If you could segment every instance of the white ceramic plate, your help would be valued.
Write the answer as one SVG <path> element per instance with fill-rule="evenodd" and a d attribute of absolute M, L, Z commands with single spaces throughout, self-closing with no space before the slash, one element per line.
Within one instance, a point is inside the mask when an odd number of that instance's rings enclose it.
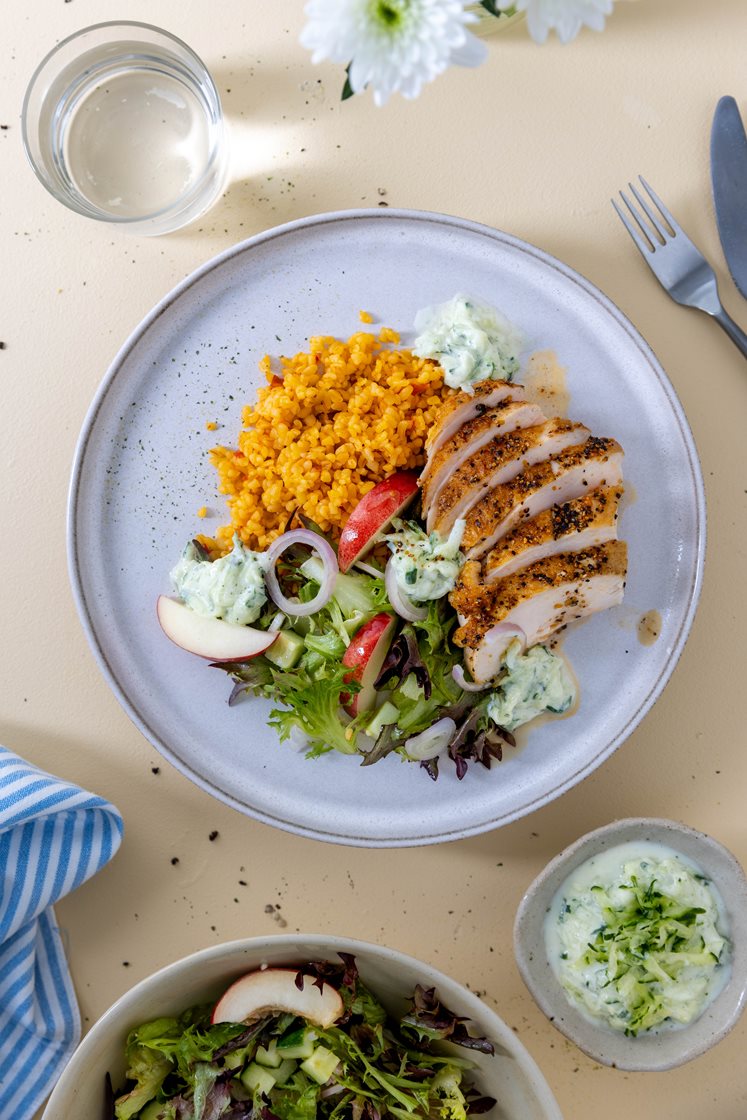
<path fill-rule="evenodd" d="M 622 743 L 660 694 L 677 661 L 692 621 L 700 585 L 705 529 L 703 486 L 693 441 L 674 391 L 651 351 L 624 316 L 586 280 L 544 253 L 501 232 L 458 219 L 421 212 L 348 211 L 305 219 L 252 238 L 205 265 L 162 301 L 125 344 L 105 378 L 84 424 L 74 464 L 69 507 L 69 543 L 72 583 L 84 627 L 106 677 L 131 718 L 162 754 L 206 791 L 260 820 L 314 838 L 365 846 L 411 845 L 457 839 L 503 825 L 550 801 L 585 777 Z M 161 633 L 155 614 L 156 596 L 170 590 L 168 573 L 189 536 L 226 520 L 206 451 L 218 440 L 235 445 L 243 404 L 252 401 L 261 378 L 256 365 L 264 353 L 296 353 L 312 334 L 348 335 L 360 327 L 358 309 L 369 309 L 380 322 L 408 332 L 417 309 L 449 298 L 460 290 L 498 306 L 524 331 L 531 349 L 552 348 L 566 368 L 572 418 L 583 419 L 596 434 L 615 436 L 626 449 L 625 479 L 636 497 L 621 517 L 621 534 L 629 543 L 629 577 L 625 604 L 570 631 L 564 644 L 581 684 L 581 705 L 577 715 L 532 729 L 523 745 L 490 771 L 474 766 L 460 783 L 448 765 L 434 784 L 421 769 L 392 756 L 362 771 L 354 759 L 332 753 L 312 762 L 265 726 L 268 702 L 250 699 L 229 710 L 225 701 L 231 684 L 222 672 L 172 646 Z M 654 608 L 662 614 L 661 637 L 650 647 L 638 643 L 636 618 Z M 200 523 L 195 512 L 204 504 L 217 515 Z M 214 418 L 224 425 L 216 434 L 204 426 Z"/>

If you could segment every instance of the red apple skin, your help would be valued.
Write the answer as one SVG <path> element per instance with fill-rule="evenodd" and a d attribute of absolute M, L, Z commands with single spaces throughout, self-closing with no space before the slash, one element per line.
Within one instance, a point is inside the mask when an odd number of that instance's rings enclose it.
<path fill-rule="evenodd" d="M 338 561 L 341 572 L 346 572 L 356 560 L 370 550 L 385 530 L 392 519 L 401 513 L 418 492 L 417 474 L 404 470 L 379 483 L 360 500 L 350 515 L 341 535 L 338 548 Z"/>
<path fill-rule="evenodd" d="M 345 681 L 359 681 L 362 687 L 356 694 L 340 696 L 347 713 L 352 716 L 373 707 L 375 699 L 374 683 L 378 676 L 387 652 L 398 620 L 396 616 L 387 612 L 381 612 L 368 622 L 363 624 L 353 637 L 342 658 L 342 665 L 351 668 L 351 672 L 345 676 Z"/>

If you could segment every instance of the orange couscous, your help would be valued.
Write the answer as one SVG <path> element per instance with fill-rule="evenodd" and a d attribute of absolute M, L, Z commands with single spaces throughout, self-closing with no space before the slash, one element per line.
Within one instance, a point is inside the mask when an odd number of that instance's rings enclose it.
<path fill-rule="evenodd" d="M 399 334 L 385 327 L 377 335 L 360 332 L 344 342 L 330 337 L 311 338 L 309 351 L 281 359 L 282 375 L 273 374 L 268 356 L 259 364 L 269 383 L 258 391 L 256 405 L 244 408 L 237 449 L 215 447 L 210 456 L 218 472 L 220 491 L 227 496 L 232 523 L 219 529 L 214 540 L 204 540 L 213 554 L 228 552 L 235 532 L 251 549 L 263 549 L 285 529 L 294 511 L 301 511 L 335 538 L 359 499 L 378 482 L 398 470 L 419 468 L 424 462 L 424 440 L 444 399 L 443 372 L 434 361 L 415 357 L 409 350 L 398 350 Z"/>

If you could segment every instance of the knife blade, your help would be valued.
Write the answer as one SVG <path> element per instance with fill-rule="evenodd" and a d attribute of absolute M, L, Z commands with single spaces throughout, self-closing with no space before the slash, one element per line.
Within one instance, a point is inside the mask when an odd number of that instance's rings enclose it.
<path fill-rule="evenodd" d="M 714 116 L 711 134 L 711 172 L 713 196 L 720 239 L 731 275 L 741 294 L 747 299 L 747 138 L 736 101 L 731 95 L 719 99 Z"/>

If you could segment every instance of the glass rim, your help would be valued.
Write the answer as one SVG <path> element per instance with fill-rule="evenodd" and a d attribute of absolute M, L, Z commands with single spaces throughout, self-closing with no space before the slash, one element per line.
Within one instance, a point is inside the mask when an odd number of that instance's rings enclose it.
<path fill-rule="evenodd" d="M 147 226 L 171 214 L 176 215 L 191 204 L 198 195 L 201 186 L 214 170 L 225 144 L 225 122 L 220 94 L 208 68 L 196 51 L 177 35 L 157 25 L 135 20 L 108 20 L 85 26 L 68 35 L 53 46 L 43 57 L 35 68 L 27 84 L 21 108 L 21 138 L 26 159 L 38 181 L 53 198 L 77 214 L 108 225 L 127 227 Z M 90 210 L 75 204 L 73 200 L 59 198 L 43 175 L 37 160 L 33 153 L 29 137 L 28 122 L 30 102 L 39 78 L 49 63 L 69 44 L 89 33 L 115 28 L 135 28 L 157 34 L 177 45 L 198 64 L 214 98 L 219 112 L 218 123 L 220 131 L 219 141 L 214 145 L 207 164 L 199 182 L 195 184 L 186 195 L 170 205 L 146 215 L 123 217 L 105 214 L 92 206 Z"/>

